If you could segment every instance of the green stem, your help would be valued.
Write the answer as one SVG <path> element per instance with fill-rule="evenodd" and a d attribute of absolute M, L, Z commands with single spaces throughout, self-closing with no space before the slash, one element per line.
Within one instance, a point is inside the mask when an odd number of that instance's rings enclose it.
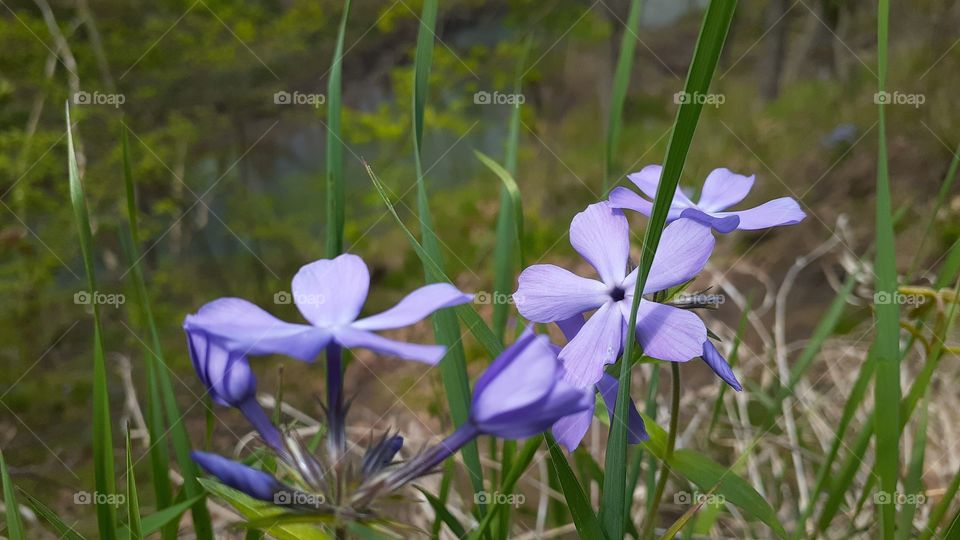
<path fill-rule="evenodd" d="M 670 422 L 666 450 L 659 478 L 648 514 L 645 520 L 643 532 L 640 537 L 645 539 L 652 538 L 656 521 L 656 517 L 671 471 L 670 463 L 675 446 L 678 429 L 680 396 L 680 377 L 679 364 L 675 362 L 671 364 L 672 376 L 672 394 Z"/>

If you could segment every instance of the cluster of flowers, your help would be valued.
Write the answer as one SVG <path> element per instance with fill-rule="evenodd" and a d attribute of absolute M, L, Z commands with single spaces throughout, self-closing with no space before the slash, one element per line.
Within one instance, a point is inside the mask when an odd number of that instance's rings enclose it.
<path fill-rule="evenodd" d="M 369 271 L 360 257 L 349 254 L 304 265 L 292 280 L 292 293 L 298 309 L 309 324 L 283 322 L 245 299 L 223 298 L 207 304 L 183 323 L 195 370 L 216 403 L 240 410 L 279 460 L 277 476 L 213 454 L 194 451 L 194 460 L 224 483 L 257 499 L 277 502 L 279 492 L 288 507 L 363 518 L 375 500 L 432 471 L 449 456 L 481 434 L 518 440 L 550 430 L 568 451 L 578 447 L 593 419 L 596 392 L 612 411 L 618 390 L 617 380 L 604 372 L 604 367 L 617 361 L 631 332 L 627 328 L 638 271 L 629 271 L 630 232 L 623 208 L 650 215 L 661 173 L 660 166 L 650 166 L 628 177 L 650 200 L 623 186 L 612 191 L 609 200 L 591 205 L 571 220 L 570 243 L 598 273 L 599 280 L 585 278 L 553 265 L 537 264 L 522 271 L 514 298 L 518 312 L 533 323 L 556 323 L 569 341 L 562 349 L 529 328 L 488 367 L 475 384 L 468 421 L 440 443 L 401 463 L 396 460 L 404 440 L 398 435 L 385 435 L 368 447 L 359 463 L 352 463 L 346 444 L 341 350 L 358 348 L 433 365 L 444 357 L 444 346 L 396 342 L 373 332 L 412 325 L 438 310 L 470 302 L 472 297 L 443 282 L 416 289 L 389 310 L 358 319 L 369 290 Z M 704 323 L 684 304 L 662 303 L 662 292 L 689 282 L 703 269 L 715 245 L 712 231 L 723 233 L 799 223 L 805 216 L 794 199 L 784 197 L 744 211 L 724 211 L 747 196 L 755 179 L 718 168 L 707 177 L 697 204 L 677 189 L 639 305 L 635 334 L 647 357 L 682 363 L 700 356 L 731 388 L 742 389 L 728 364 L 710 341 Z M 281 432 L 256 401 L 256 381 L 246 357 L 278 353 L 311 363 L 323 352 L 327 362 L 327 452 L 315 456 L 293 432 Z M 628 419 L 630 443 L 637 443 L 647 436 L 640 416 L 632 405 Z M 313 501 L 308 509 L 300 501 Z"/>

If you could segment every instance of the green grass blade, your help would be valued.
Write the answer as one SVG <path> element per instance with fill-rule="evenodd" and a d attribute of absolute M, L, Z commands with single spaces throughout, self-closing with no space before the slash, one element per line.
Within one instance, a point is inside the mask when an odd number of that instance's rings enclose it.
<path fill-rule="evenodd" d="M 126 468 L 127 490 L 126 497 L 128 520 L 127 526 L 131 540 L 140 540 L 143 538 L 136 481 L 134 467 L 134 461 L 132 455 L 132 448 L 129 431 L 126 432 Z"/>
<path fill-rule="evenodd" d="M 0 480 L 2 480 L 3 501 L 5 508 L 6 530 L 6 536 L 11 540 L 23 540 L 25 537 L 24 530 L 20 515 L 19 505 L 16 499 L 14 487 L 10 478 L 9 472 L 1 450 L 0 452 Z"/>
<path fill-rule="evenodd" d="M 535 437 L 528 440 L 512 462 L 511 466 L 505 473 L 499 487 L 499 492 L 504 494 L 512 492 L 520 477 L 533 460 L 540 445 L 540 439 Z M 471 540 L 477 540 L 487 533 L 496 518 L 506 521 L 502 516 L 509 508 L 506 502 L 497 502 L 484 517 L 476 529 L 470 533 Z"/>
<path fill-rule="evenodd" d="M 958 470 L 941 497 L 931 512 L 924 529 L 918 537 L 919 540 L 930 540 L 942 521 L 947 512 L 951 506 L 960 488 L 960 470 Z"/>
<path fill-rule="evenodd" d="M 894 301 L 875 305 L 877 328 L 875 343 L 877 359 L 875 391 L 876 472 L 880 479 L 880 490 L 892 494 L 896 492 L 899 463 L 899 444 L 900 432 L 898 419 L 901 390 L 900 386 L 899 307 Z M 876 256 L 875 261 L 876 293 L 894 299 L 897 289 L 892 207 L 889 183 L 886 133 L 885 104 L 878 104 L 878 146 L 876 198 Z M 878 92 L 884 92 L 887 67 L 887 41 L 889 21 L 889 0 L 878 0 Z M 896 506 L 888 503 L 879 508 L 882 535 L 884 539 L 894 539 Z"/>
<path fill-rule="evenodd" d="M 426 499 L 433 509 L 441 522 L 447 525 L 451 532 L 458 538 L 463 538 L 467 535 L 466 530 L 456 517 L 448 510 L 443 502 L 438 498 L 419 486 L 415 486 Z"/>
<path fill-rule="evenodd" d="M 85 540 L 85 538 L 67 524 L 51 509 L 39 500 L 22 490 L 20 490 L 20 494 L 24 497 L 26 503 L 42 520 L 46 522 L 55 530 L 58 539 L 75 540 Z"/>
<path fill-rule="evenodd" d="M 898 517 L 897 534 L 898 540 L 909 540 L 913 534 L 913 519 L 916 513 L 918 502 L 920 498 L 924 493 L 922 477 L 924 472 L 923 467 L 926 449 L 929 405 L 929 390 L 925 395 L 912 447 L 908 472 L 904 484 L 904 492 L 908 497 L 902 506 Z"/>
<path fill-rule="evenodd" d="M 558 478 L 575 526 L 581 538 L 585 538 L 602 540 L 607 537 L 581 486 L 562 451 L 550 435 L 544 435 L 551 456 L 550 463 Z"/>
<path fill-rule="evenodd" d="M 333 258 L 343 252 L 343 236 L 345 217 L 344 203 L 345 199 L 343 168 L 343 148 L 341 132 L 342 118 L 342 62 L 346 25 L 350 10 L 350 0 L 346 0 L 338 31 L 337 40 L 328 83 L 327 98 L 326 181 L 326 254 L 328 258 Z"/>
<path fill-rule="evenodd" d="M 116 519 L 114 506 L 106 502 L 116 493 L 111 424 L 109 402 L 99 306 L 91 302 L 94 322 L 93 381 L 92 387 L 93 401 L 93 454 L 96 497 L 95 501 L 98 526 L 101 538 L 105 540 L 113 540 L 115 531 Z M 68 148 L 68 164 L 71 201 L 78 232 L 84 267 L 86 272 L 88 291 L 92 296 L 97 290 L 92 249 L 92 236 L 84 193 L 77 164 L 72 133 L 69 104 L 66 105 L 66 113 Z"/>
<path fill-rule="evenodd" d="M 154 408 L 148 408 L 147 421 L 151 436 L 151 466 L 155 492 L 173 493 L 169 486 L 167 449 L 165 439 L 169 434 L 184 481 L 184 490 L 187 498 L 195 501 L 192 511 L 193 529 L 199 540 L 213 540 L 213 531 L 209 513 L 203 496 L 207 492 L 197 483 L 198 470 L 190 455 L 191 445 L 175 395 L 169 369 L 164 360 L 159 333 L 150 303 L 142 267 L 135 186 L 130 166 L 129 145 L 124 142 L 124 173 L 126 188 L 128 219 L 127 242 L 128 246 L 126 250 L 133 287 L 135 303 L 139 310 L 139 317 L 150 336 L 149 347 L 144 346 L 148 367 L 148 404 L 155 404 Z M 174 522 L 163 530 L 163 538 L 175 538 L 178 525 Z M 172 495 L 157 499 L 158 507 L 166 500 L 166 506 L 173 503 Z M 124 125 L 122 141 L 127 140 L 127 129 Z"/>
<path fill-rule="evenodd" d="M 960 144 L 954 151 L 952 158 L 942 182 L 936 198 L 934 206 L 928 217 L 924 232 L 920 240 L 910 268 L 906 275 L 909 277 L 913 276 L 922 259 L 925 245 L 927 239 L 932 236 L 933 227 L 941 209 L 956 179 L 958 170 L 960 167 Z"/>
<path fill-rule="evenodd" d="M 603 192 L 607 193 L 614 181 L 615 157 L 621 135 L 623 122 L 622 116 L 627 92 L 629 85 L 637 41 L 642 4 L 642 0 L 631 0 L 628 16 L 622 35 L 619 55 L 614 77 L 607 127 L 605 146 L 605 155 L 603 181 Z"/>
<path fill-rule="evenodd" d="M 425 109 L 428 92 L 428 85 L 434 44 L 437 13 L 437 0 L 425 0 L 421 14 L 414 62 L 413 101 L 413 136 L 414 156 L 417 179 L 417 203 L 423 248 L 441 271 L 439 276 L 429 265 L 424 265 L 426 282 L 442 281 L 443 260 L 439 241 L 434 231 L 421 159 L 421 147 Z M 437 342 L 447 347 L 446 354 L 440 363 L 441 376 L 454 423 L 459 426 L 468 420 L 470 397 L 470 388 L 466 368 L 466 360 L 461 337 L 459 323 L 454 311 L 445 309 L 432 314 L 432 319 Z M 466 444 L 461 450 L 475 493 L 483 491 L 483 476 L 476 441 Z M 484 504 L 479 504 L 480 512 L 484 512 Z"/>
<path fill-rule="evenodd" d="M 629 321 L 630 336 L 627 340 L 623 358 L 632 359 L 636 341 L 634 337 L 639 303 L 666 220 L 671 201 L 675 192 L 703 105 L 696 100 L 688 100 L 679 107 L 672 131 L 662 174 L 644 239 Z M 736 0 L 712 0 L 707 8 L 684 89 L 690 95 L 707 93 L 735 11 Z M 631 499 L 626 492 L 627 422 L 611 421 L 612 426 L 604 467 L 608 480 L 604 485 L 600 519 L 609 538 L 623 538 L 625 528 L 624 507 Z M 622 360 L 619 381 L 621 390 L 618 394 L 614 418 L 625 418 L 628 409 L 630 390 L 630 362 Z"/>

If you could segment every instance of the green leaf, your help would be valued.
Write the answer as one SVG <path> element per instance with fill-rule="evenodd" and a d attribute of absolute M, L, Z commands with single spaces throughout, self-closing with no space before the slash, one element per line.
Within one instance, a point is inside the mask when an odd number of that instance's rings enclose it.
<path fill-rule="evenodd" d="M 127 199 L 128 225 L 125 237 L 126 250 L 134 294 L 134 304 L 138 309 L 141 322 L 150 334 L 149 346 L 144 342 L 144 349 L 147 366 L 147 425 L 151 438 L 150 457 L 153 483 L 159 509 L 173 504 L 172 491 L 169 481 L 167 448 L 164 439 L 169 435 L 172 439 L 175 455 L 184 479 L 184 490 L 187 498 L 195 501 L 192 510 L 193 530 L 199 540 L 213 540 L 212 524 L 203 496 L 205 492 L 196 481 L 199 471 L 190 456 L 191 445 L 175 395 L 169 369 L 164 360 L 159 334 L 151 307 L 141 264 L 140 243 L 135 185 L 131 170 L 126 124 L 123 131 L 124 151 L 124 176 Z M 176 538 L 178 525 L 174 522 L 162 532 L 164 539 Z"/>
<path fill-rule="evenodd" d="M 636 345 L 635 332 L 639 302 L 666 222 L 667 214 L 674 195 L 703 105 L 699 100 L 686 100 L 678 109 L 657 192 L 644 238 L 629 322 L 630 335 L 627 339 L 623 358 L 631 360 Z M 688 74 L 684 90 L 689 96 L 707 93 L 737 5 L 735 0 L 712 0 L 707 8 Z M 604 470 L 607 478 L 603 491 L 600 518 L 608 538 L 623 538 L 625 528 L 626 507 L 633 499 L 626 493 L 627 471 L 627 422 L 612 421 L 612 428 L 607 447 Z M 620 391 L 617 397 L 614 418 L 626 418 L 630 396 L 630 361 L 622 361 L 619 379 Z"/>
<path fill-rule="evenodd" d="M 560 482 L 561 487 L 575 526 L 581 538 L 598 539 L 611 538 L 606 536 L 597 517 L 592 508 L 580 484 L 569 465 L 563 452 L 550 435 L 544 434 L 551 458 L 550 462 Z"/>
<path fill-rule="evenodd" d="M 326 254 L 328 258 L 333 258 L 343 252 L 343 236 L 345 216 L 344 203 L 343 146 L 341 131 L 342 117 L 341 88 L 343 51 L 347 19 L 350 11 L 350 0 L 345 0 L 344 8 L 339 27 L 334 55 L 331 66 L 327 92 L 327 110 L 326 169 L 326 195 L 327 225 Z"/>
<path fill-rule="evenodd" d="M 132 458 L 132 448 L 129 431 L 126 432 L 126 465 L 127 487 L 126 500 L 127 506 L 129 538 L 133 540 L 141 540 L 144 536 L 142 531 L 134 467 L 134 462 Z"/>
<path fill-rule="evenodd" d="M 94 322 L 94 341 L 92 382 L 93 408 L 93 452 L 95 488 L 98 495 L 95 499 L 98 526 L 102 540 L 113 540 L 116 526 L 115 507 L 107 502 L 116 493 L 115 482 L 110 410 L 99 307 L 96 302 L 91 302 Z M 66 115 L 68 146 L 68 166 L 71 201 L 75 220 L 78 230 L 83 262 L 87 278 L 88 293 L 92 295 L 98 290 L 94 269 L 92 246 L 92 236 L 84 193 L 77 164 L 71 125 L 69 104 L 66 104 Z"/>
<path fill-rule="evenodd" d="M 255 500 L 243 493 L 212 480 L 199 477 L 198 482 L 210 493 L 224 500 L 240 513 L 247 521 L 257 521 L 272 518 L 278 518 L 289 513 L 282 509 L 264 501 Z M 281 524 L 263 528 L 264 532 L 279 540 L 330 540 L 331 536 L 327 532 L 312 526 L 304 524 Z"/>
<path fill-rule="evenodd" d="M 897 528 L 897 540 L 909 540 L 913 534 L 913 520 L 917 509 L 918 503 L 924 495 L 923 480 L 923 469 L 926 447 L 930 391 L 926 391 L 911 451 L 910 461 L 906 478 L 904 482 L 904 493 L 912 497 L 907 499 L 900 509 Z"/>
<path fill-rule="evenodd" d="M 631 0 L 629 11 L 621 39 L 620 51 L 614 77 L 607 126 L 605 146 L 605 156 L 603 180 L 603 192 L 607 193 L 614 179 L 612 177 L 615 166 L 615 156 L 619 143 L 623 122 L 622 118 L 625 100 L 631 77 L 631 73 L 638 36 L 642 4 L 641 0 Z"/>
<path fill-rule="evenodd" d="M 11 540 L 21 540 L 25 538 L 23 526 L 20 515 L 20 508 L 17 502 L 14 489 L 2 451 L 0 451 L 0 480 L 2 480 L 3 494 L 3 500 L 5 508 L 6 526 L 6 535 Z"/>
<path fill-rule="evenodd" d="M 433 509 L 440 520 L 449 527 L 450 531 L 458 538 L 464 538 L 466 535 L 466 531 L 462 524 L 453 515 L 440 500 L 421 487 L 415 486 L 424 496 Z"/>
<path fill-rule="evenodd" d="M 527 440 L 520 452 L 515 456 L 511 466 L 504 476 L 499 488 L 500 492 L 506 494 L 512 492 L 523 473 L 529 466 L 535 456 L 540 444 L 540 438 L 536 437 Z M 470 535 L 471 540 L 477 540 L 487 533 L 495 518 L 504 514 L 508 509 L 507 500 L 496 503 L 483 519 L 475 530 Z"/>
<path fill-rule="evenodd" d="M 21 489 L 19 494 L 23 495 L 27 505 L 42 519 L 55 529 L 59 539 L 74 540 L 85 540 L 85 538 L 67 524 L 51 509 L 40 501 Z"/>

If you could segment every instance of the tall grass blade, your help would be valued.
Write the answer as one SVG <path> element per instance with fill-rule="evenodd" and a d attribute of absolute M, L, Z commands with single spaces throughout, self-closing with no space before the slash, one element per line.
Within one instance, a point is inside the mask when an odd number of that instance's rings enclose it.
<path fill-rule="evenodd" d="M 345 0 L 343 12 L 339 26 L 336 45 L 328 82 L 327 100 L 326 179 L 326 254 L 328 258 L 333 258 L 343 252 L 343 234 L 345 218 L 344 202 L 345 196 L 343 169 L 343 146 L 341 133 L 342 113 L 342 60 L 346 26 L 351 4 L 350 0 Z"/>
<path fill-rule="evenodd" d="M 10 540 L 22 540 L 25 538 L 23 525 L 20 515 L 20 508 L 16 499 L 14 487 L 11 481 L 6 463 L 4 459 L 2 451 L 0 451 L 0 481 L 2 481 L 3 501 L 5 507 L 6 535 Z"/>
<path fill-rule="evenodd" d="M 603 181 L 603 192 L 607 193 L 614 182 L 615 158 L 622 130 L 623 120 L 622 116 L 627 92 L 629 85 L 638 36 L 640 18 L 642 10 L 642 0 L 631 0 L 628 16 L 622 35 L 619 55 L 613 81 L 613 86 L 607 124 Z"/>
<path fill-rule="evenodd" d="M 430 265 L 424 265 L 426 282 L 442 281 L 443 260 L 439 241 L 434 231 L 421 158 L 421 148 L 425 109 L 428 92 L 429 76 L 432 60 L 437 12 L 437 0 L 425 0 L 421 12 L 414 63 L 413 100 L 413 135 L 414 157 L 417 179 L 417 205 L 424 251 L 436 264 L 440 271 L 439 276 Z M 466 359 L 462 343 L 459 324 L 454 311 L 445 308 L 432 315 L 434 330 L 438 343 L 447 346 L 447 353 L 440 363 L 440 371 L 454 423 L 458 426 L 467 421 L 471 393 L 466 368 Z M 476 441 L 463 446 L 462 453 L 475 493 L 483 491 L 483 477 Z M 480 508 L 481 513 L 485 511 L 481 503 Z"/>
<path fill-rule="evenodd" d="M 20 494 L 23 495 L 26 504 L 44 521 L 48 523 L 55 531 L 59 540 L 84 540 L 86 539 L 70 526 L 65 523 L 55 512 L 39 500 L 22 490 L 20 490 Z"/>
<path fill-rule="evenodd" d="M 187 499 L 195 500 L 192 510 L 193 529 L 199 540 L 212 540 L 213 532 L 209 513 L 206 506 L 205 493 L 197 481 L 198 470 L 190 455 L 191 445 L 174 392 L 169 368 L 164 359 L 159 333 L 151 306 L 142 267 L 135 184 L 132 174 L 127 131 L 124 125 L 122 138 L 124 153 L 124 176 L 127 200 L 128 224 L 126 235 L 128 264 L 133 285 L 135 303 L 139 311 L 139 318 L 150 334 L 149 347 L 145 346 L 145 356 L 147 360 L 148 388 L 148 407 L 147 423 L 151 438 L 150 456 L 154 489 L 158 496 L 158 508 L 164 508 L 174 503 L 169 482 L 167 446 L 166 437 L 171 437 L 176 457 L 184 480 L 184 491 Z M 162 530 L 162 536 L 166 539 L 176 538 L 177 522 L 171 522 Z"/>
<path fill-rule="evenodd" d="M 96 302 L 91 302 L 94 322 L 94 339 L 92 384 L 93 404 L 93 454 L 96 497 L 95 504 L 100 537 L 105 540 L 113 540 L 115 532 L 116 518 L 114 506 L 106 502 L 116 493 L 110 410 L 99 307 Z M 71 201 L 78 232 L 83 262 L 87 278 L 88 295 L 96 294 L 97 289 L 92 250 L 92 236 L 83 189 L 78 169 L 72 133 L 69 104 L 66 104 L 66 115 L 68 146 L 68 164 Z"/>
<path fill-rule="evenodd" d="M 901 507 L 898 518 L 897 535 L 898 540 L 909 540 L 914 533 L 913 521 L 920 498 L 924 496 L 923 482 L 922 478 L 924 472 L 923 468 L 926 448 L 930 391 L 928 391 L 925 395 L 912 446 L 908 471 L 904 484 L 904 492 L 907 496 L 905 502 Z"/>
<path fill-rule="evenodd" d="M 878 151 L 876 197 L 876 247 L 875 270 L 876 276 L 875 297 L 885 297 L 892 300 L 887 302 L 877 302 L 875 308 L 877 324 L 877 330 L 874 344 L 877 361 L 875 392 L 876 472 L 880 479 L 880 490 L 890 494 L 896 493 L 899 464 L 899 404 L 901 393 L 900 383 L 899 308 L 893 300 L 897 291 L 895 251 L 888 169 L 885 104 L 878 104 Z M 884 92 L 887 67 L 887 41 L 889 21 L 889 0 L 878 0 L 878 92 Z M 894 539 L 896 507 L 893 503 L 879 506 L 881 531 L 884 539 Z"/>
<path fill-rule="evenodd" d="M 596 539 L 601 540 L 605 538 L 610 539 L 605 533 L 590 504 L 588 499 L 562 451 L 550 435 L 544 435 L 551 456 L 550 463 L 557 476 L 574 523 L 580 538 Z"/>
<path fill-rule="evenodd" d="M 629 334 L 626 343 L 623 359 L 631 359 L 636 346 L 635 331 L 639 303 L 666 220 L 670 204 L 674 195 L 703 105 L 696 100 L 688 100 L 679 107 L 674 124 L 660 181 L 645 235 L 628 326 Z M 604 468 L 608 479 L 604 485 L 600 519 L 609 538 L 623 538 L 626 514 L 624 507 L 631 499 L 626 492 L 627 423 L 619 420 L 626 417 L 630 392 L 630 361 L 622 360 L 619 381 L 620 386 L 610 434 Z M 736 0 L 712 0 L 707 8 L 688 74 L 684 90 L 689 95 L 707 93 L 735 11 Z"/>
<path fill-rule="evenodd" d="M 132 455 L 132 448 L 129 430 L 126 434 L 126 468 L 127 490 L 126 497 L 128 520 L 127 526 L 129 531 L 129 538 L 132 540 L 140 540 L 143 538 L 136 481 L 134 467 L 134 461 Z"/>

